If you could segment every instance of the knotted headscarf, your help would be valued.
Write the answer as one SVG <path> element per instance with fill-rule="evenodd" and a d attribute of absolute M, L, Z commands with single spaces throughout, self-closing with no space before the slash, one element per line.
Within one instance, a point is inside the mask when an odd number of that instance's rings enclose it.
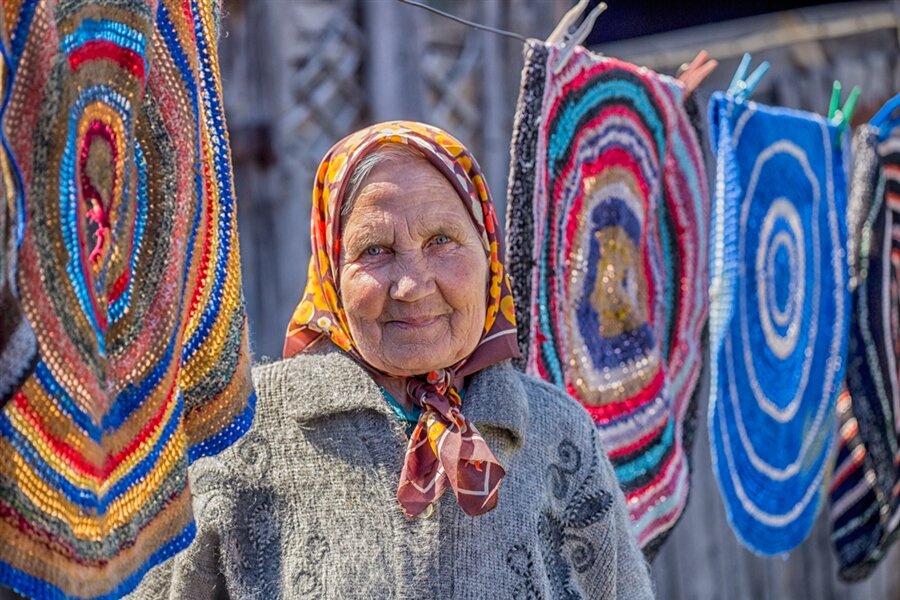
<path fill-rule="evenodd" d="M 496 213 L 483 175 L 473 156 L 459 141 L 438 128 L 414 122 L 398 121 L 374 125 L 350 135 L 336 144 L 320 163 L 314 188 L 311 222 L 312 254 L 305 293 L 288 326 L 283 356 L 292 357 L 325 336 L 373 373 L 381 373 L 360 356 L 350 332 L 338 285 L 341 238 L 340 211 L 351 175 L 359 161 L 385 143 L 404 144 L 420 151 L 431 164 L 451 182 L 468 211 L 488 253 L 490 276 L 486 292 L 487 306 L 481 339 L 473 352 L 455 365 L 407 379 L 407 395 L 423 409 L 408 445 L 397 494 L 398 501 L 408 516 L 419 515 L 450 486 L 462 510 L 472 516 L 486 513 L 496 505 L 498 486 L 505 472 L 473 424 L 460 411 L 461 399 L 453 381 L 518 354 L 513 299 L 504 261 Z"/>

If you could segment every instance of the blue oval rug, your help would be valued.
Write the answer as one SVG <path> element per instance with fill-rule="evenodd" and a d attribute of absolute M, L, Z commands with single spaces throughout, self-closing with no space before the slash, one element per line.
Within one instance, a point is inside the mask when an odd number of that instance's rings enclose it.
<path fill-rule="evenodd" d="M 842 385 L 850 303 L 845 249 L 847 245 L 845 166 L 836 128 L 817 115 L 751 103 L 735 103 L 730 96 L 715 93 L 710 103 L 711 134 L 716 155 L 717 172 L 711 224 L 710 295 L 711 387 L 709 422 L 714 468 L 730 522 L 741 542 L 757 553 L 774 556 L 791 550 L 807 536 L 820 505 L 823 483 L 833 438 L 835 399 Z"/>

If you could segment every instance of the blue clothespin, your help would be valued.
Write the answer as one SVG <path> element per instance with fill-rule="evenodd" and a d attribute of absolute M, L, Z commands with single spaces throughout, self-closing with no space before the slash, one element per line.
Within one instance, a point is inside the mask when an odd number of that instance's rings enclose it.
<path fill-rule="evenodd" d="M 733 96 L 735 103 L 742 103 L 750 96 L 758 85 L 764 75 L 768 72 L 770 65 L 768 61 L 763 61 L 748 77 L 747 73 L 753 57 L 748 53 L 745 53 L 735 73 L 727 91 L 728 95 Z"/>
<path fill-rule="evenodd" d="M 887 102 L 870 121 L 871 125 L 879 129 L 879 137 L 882 139 L 888 138 L 892 130 L 900 126 L 900 93 Z"/>

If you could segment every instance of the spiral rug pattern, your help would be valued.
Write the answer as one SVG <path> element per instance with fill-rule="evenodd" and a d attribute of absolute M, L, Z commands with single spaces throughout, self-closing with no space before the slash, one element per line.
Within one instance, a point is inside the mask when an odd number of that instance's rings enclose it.
<path fill-rule="evenodd" d="M 254 409 L 246 316 L 243 304 L 230 153 L 221 99 L 216 46 L 217 4 L 196 0 L 23 0 L 6 4 L 2 44 L 8 77 L 2 124 L 11 135 L 3 181 L 16 187 L 17 283 L 22 313 L 36 332 L 38 360 L 0 412 L 0 583 L 31 597 L 117 598 L 132 590 L 146 571 L 188 545 L 195 536 L 187 471 L 189 462 L 227 447 L 250 426 Z"/>
<path fill-rule="evenodd" d="M 682 434 L 701 366 L 700 339 L 706 316 L 706 244 L 707 200 L 703 162 L 697 138 L 681 105 L 681 89 L 675 81 L 621 61 L 600 57 L 578 48 L 561 68 L 546 67 L 560 61 L 558 47 L 535 44 L 527 48 L 515 137 L 509 226 L 512 263 L 534 265 L 527 277 L 518 276 L 519 310 L 530 310 L 526 316 L 528 371 L 565 389 L 585 406 L 596 422 L 626 497 L 638 541 L 651 555 L 683 512 L 688 492 L 688 465 Z M 532 155 L 536 166 L 532 182 L 527 173 Z M 541 123 L 536 133 L 527 131 L 531 123 Z M 538 108 L 540 119 L 528 119 Z"/>
<path fill-rule="evenodd" d="M 729 95 L 715 94 L 710 102 L 711 131 L 716 154 L 717 172 L 712 224 L 710 333 L 712 360 L 709 424 L 715 472 L 731 525 L 742 542 L 758 553 L 772 555 L 790 551 L 805 538 L 816 516 L 833 436 L 833 405 L 842 383 L 847 336 L 849 303 L 846 257 L 846 176 L 836 128 L 817 115 L 754 104 L 736 104 Z"/>

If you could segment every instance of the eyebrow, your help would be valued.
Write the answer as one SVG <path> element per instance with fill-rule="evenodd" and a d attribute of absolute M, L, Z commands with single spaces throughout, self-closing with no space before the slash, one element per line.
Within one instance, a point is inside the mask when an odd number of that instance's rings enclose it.
<path fill-rule="evenodd" d="M 393 237 L 391 232 L 386 232 L 383 228 L 371 226 L 363 226 L 348 236 L 344 235 L 344 248 L 366 248 L 372 245 L 377 245 L 384 244 L 386 239 Z"/>
<path fill-rule="evenodd" d="M 420 232 L 424 232 L 428 237 L 439 233 L 449 234 L 454 237 L 462 237 L 465 228 L 460 222 L 453 220 L 445 220 L 443 221 L 433 221 L 425 223 L 417 223 Z"/>

